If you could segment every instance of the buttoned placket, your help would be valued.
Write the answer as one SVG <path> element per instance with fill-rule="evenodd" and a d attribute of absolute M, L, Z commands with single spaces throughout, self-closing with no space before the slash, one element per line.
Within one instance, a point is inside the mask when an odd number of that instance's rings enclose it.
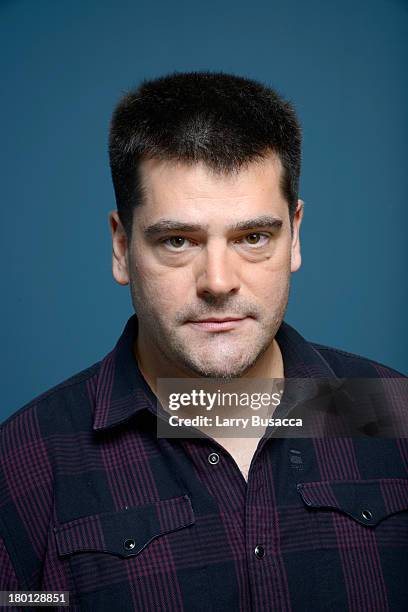
<path fill-rule="evenodd" d="M 187 438 L 201 438 L 199 452 L 189 456 L 195 464 L 209 491 L 216 490 L 220 493 L 225 490 L 227 481 L 229 491 L 225 497 L 234 495 L 235 512 L 242 512 L 243 519 L 242 524 L 243 534 L 236 539 L 242 543 L 246 560 L 249 600 L 249 609 L 267 609 L 271 597 L 276 599 L 275 609 L 289 607 L 291 602 L 282 600 L 287 592 L 285 568 L 280 549 L 280 540 L 277 501 L 275 497 L 275 485 L 278 490 L 278 482 L 282 475 L 279 468 L 272 473 L 272 456 L 283 441 L 272 437 L 275 428 L 268 427 L 259 442 L 251 461 L 247 481 L 244 477 L 235 460 L 225 447 L 197 428 L 184 426 L 179 429 L 180 438 L 185 433 Z M 282 402 L 275 411 L 275 416 L 284 417 L 299 393 L 295 384 L 295 395 L 284 393 Z M 168 421 L 169 415 L 158 402 L 158 411 L 154 405 L 149 408 L 157 417 Z M 217 495 L 214 500 L 217 504 L 224 503 L 223 512 L 228 512 L 228 501 L 222 499 Z M 287 467 L 282 465 L 283 473 Z M 220 563 L 224 555 L 220 554 Z M 239 507 L 235 504 L 239 500 Z"/>
<path fill-rule="evenodd" d="M 280 593 L 285 593 L 285 569 L 281 559 L 279 547 L 279 529 L 277 503 L 274 493 L 275 481 L 279 480 L 280 474 L 273 474 L 271 469 L 272 461 L 270 454 L 275 452 L 273 448 L 287 441 L 271 437 L 276 428 L 268 427 L 259 442 L 251 461 L 246 481 L 234 458 L 225 448 L 213 439 L 207 436 L 211 445 L 203 450 L 203 463 L 213 479 L 219 479 L 221 489 L 226 478 L 225 471 L 228 463 L 236 479 L 237 487 L 243 487 L 243 510 L 245 515 L 244 528 L 245 552 L 247 563 L 249 588 L 251 599 L 251 605 L 255 609 L 262 609 L 262 600 L 266 592 L 276 592 L 277 606 L 280 606 Z M 286 401 L 279 406 L 275 414 L 281 417 L 286 415 L 292 405 L 293 395 L 290 401 Z M 265 584 L 270 586 L 270 590 L 265 591 Z M 286 470 L 284 465 L 281 470 Z"/>
<path fill-rule="evenodd" d="M 259 441 L 251 462 L 246 481 L 234 458 L 224 447 L 213 439 L 209 438 L 210 444 L 201 450 L 202 464 L 202 470 L 205 470 L 212 480 L 219 480 L 219 489 L 224 486 L 227 470 L 229 475 L 233 472 L 237 489 L 241 489 L 242 493 L 243 512 L 245 517 L 243 539 L 245 543 L 245 554 L 247 562 L 249 589 L 251 596 L 251 604 L 256 608 L 255 601 L 258 605 L 264 591 L 265 581 L 271 584 L 283 578 L 276 563 L 276 557 L 275 544 L 278 538 L 278 526 L 276 522 L 276 509 L 271 486 L 264 481 L 267 476 L 264 458 L 266 452 L 272 452 L 270 445 L 276 442 L 266 435 Z M 228 479 L 232 488 L 235 482 Z"/>

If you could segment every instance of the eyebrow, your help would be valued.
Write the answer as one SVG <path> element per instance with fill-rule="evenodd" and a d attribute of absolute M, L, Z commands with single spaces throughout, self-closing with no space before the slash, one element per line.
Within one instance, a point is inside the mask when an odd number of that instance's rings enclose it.
<path fill-rule="evenodd" d="M 149 238 L 152 238 L 162 233 L 171 231 L 188 232 L 196 232 L 208 229 L 208 225 L 192 224 L 170 219 L 160 219 L 160 220 L 151 225 L 145 227 L 143 230 L 144 235 Z M 264 229 L 268 228 L 279 229 L 282 227 L 283 223 L 281 219 L 267 215 L 263 215 L 235 223 L 227 226 L 226 229 L 229 231 L 241 231 L 250 230 L 255 228 Z"/>
<path fill-rule="evenodd" d="M 282 227 L 283 223 L 281 219 L 274 217 L 265 215 L 250 219 L 231 225 L 226 228 L 229 230 L 235 231 L 244 230 L 249 230 L 255 228 L 265 229 L 268 228 L 280 229 Z"/>

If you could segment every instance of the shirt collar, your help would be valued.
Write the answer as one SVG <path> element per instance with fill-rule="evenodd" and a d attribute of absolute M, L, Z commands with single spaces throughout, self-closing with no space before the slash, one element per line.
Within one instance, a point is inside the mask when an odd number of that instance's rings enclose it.
<path fill-rule="evenodd" d="M 93 430 L 104 430 L 124 422 L 142 410 L 146 409 L 155 412 L 156 398 L 141 373 L 133 352 L 134 342 L 137 336 L 138 326 L 137 315 L 133 314 L 128 320 L 118 341 L 112 351 L 105 356 L 98 371 L 96 383 L 94 422 Z M 334 372 L 316 349 L 308 342 L 292 327 L 283 321 L 276 335 L 276 339 L 280 347 L 283 359 L 285 378 L 337 378 Z"/>

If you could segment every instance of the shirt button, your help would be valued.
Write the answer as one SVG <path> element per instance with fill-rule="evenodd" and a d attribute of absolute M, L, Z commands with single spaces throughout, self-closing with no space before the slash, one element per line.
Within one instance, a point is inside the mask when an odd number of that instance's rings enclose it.
<path fill-rule="evenodd" d="M 135 543 L 134 539 L 126 539 L 123 545 L 126 550 L 132 550 L 134 547 L 135 549 Z"/>
<path fill-rule="evenodd" d="M 213 452 L 208 455 L 208 462 L 213 465 L 218 464 L 219 460 L 219 456 L 217 453 Z"/>
<path fill-rule="evenodd" d="M 361 512 L 363 518 L 367 520 L 371 520 L 373 517 L 373 515 L 370 510 L 363 510 L 362 513 Z"/>
<path fill-rule="evenodd" d="M 265 554 L 265 550 L 263 546 L 261 545 L 257 545 L 254 550 L 255 555 L 258 559 L 262 559 L 263 558 Z"/>

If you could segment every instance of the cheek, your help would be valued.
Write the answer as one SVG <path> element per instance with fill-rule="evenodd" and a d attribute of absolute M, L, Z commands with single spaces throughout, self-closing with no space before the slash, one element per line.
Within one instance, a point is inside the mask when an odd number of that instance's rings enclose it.
<path fill-rule="evenodd" d="M 266 259 L 264 267 L 268 270 L 274 273 L 278 273 L 282 271 L 286 272 L 290 268 L 291 252 L 291 241 L 289 236 L 286 236 L 281 239 L 276 246 L 276 249 L 272 252 L 271 256 Z"/>
<path fill-rule="evenodd" d="M 247 267 L 243 276 L 244 283 L 254 294 L 263 295 L 270 298 L 270 296 L 285 290 L 290 274 L 291 257 L 289 249 L 280 249 L 279 252 L 275 252 L 274 255 L 257 264 Z"/>
<path fill-rule="evenodd" d="M 164 312 L 168 313 L 179 308 L 180 303 L 185 303 L 189 290 L 188 276 L 185 271 L 178 269 L 170 270 L 158 265 L 154 260 L 136 255 L 132 260 L 131 275 L 131 281 L 134 288 L 134 292 L 144 301 L 144 305 L 154 310 L 158 313 Z"/>
<path fill-rule="evenodd" d="M 286 297 L 289 284 L 289 272 L 286 270 L 270 270 L 261 274 L 252 276 L 247 285 L 249 292 L 266 308 L 278 303 Z"/>

